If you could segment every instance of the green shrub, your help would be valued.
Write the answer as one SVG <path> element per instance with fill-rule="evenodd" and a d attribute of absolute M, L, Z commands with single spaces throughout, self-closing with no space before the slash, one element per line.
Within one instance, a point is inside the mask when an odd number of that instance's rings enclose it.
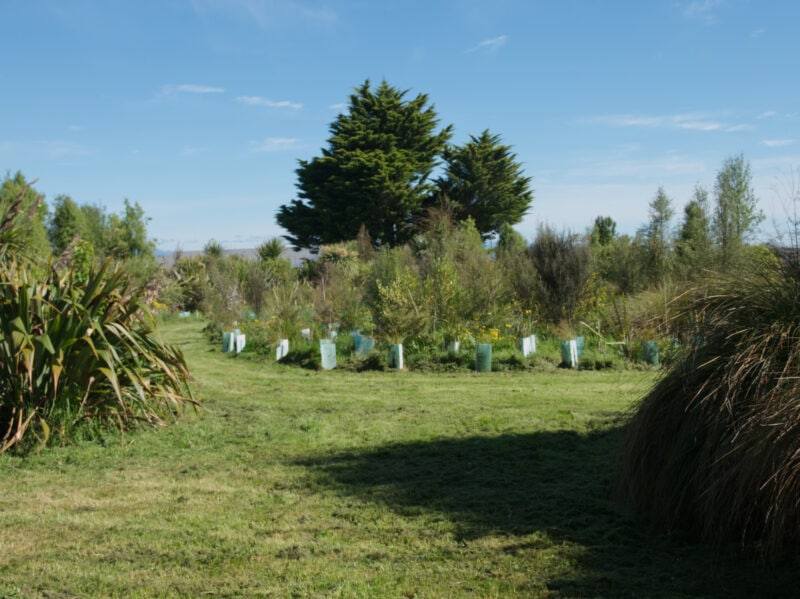
<path fill-rule="evenodd" d="M 540 312 L 547 322 L 557 324 L 564 320 L 572 323 L 585 293 L 585 288 L 590 276 L 590 255 L 588 245 L 578 236 L 566 231 L 559 233 L 546 226 L 540 226 L 535 241 L 528 247 L 528 256 L 534 267 L 536 273 L 531 290 Z"/>
<path fill-rule="evenodd" d="M 141 301 L 140 291 L 129 288 L 127 274 L 120 266 L 112 267 L 110 262 L 89 271 L 84 283 L 76 281 L 75 270 L 51 271 L 42 282 L 31 281 L 26 273 L 12 260 L 0 265 L 0 452 L 15 447 L 26 449 L 36 442 L 43 444 L 54 438 L 67 442 L 75 428 L 87 419 L 124 430 L 139 424 L 159 425 L 180 413 L 186 404 L 194 404 L 187 367 L 179 350 L 163 343 L 156 334 L 154 321 Z"/>

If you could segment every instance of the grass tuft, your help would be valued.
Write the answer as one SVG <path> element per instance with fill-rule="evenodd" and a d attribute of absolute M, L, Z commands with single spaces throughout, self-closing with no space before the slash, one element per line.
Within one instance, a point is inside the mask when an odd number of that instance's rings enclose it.
<path fill-rule="evenodd" d="M 800 549 L 800 419 L 800 270 L 796 261 L 775 259 L 761 262 L 755 270 L 727 284 L 723 292 L 697 300 L 690 309 L 702 325 L 691 348 L 642 401 L 630 423 L 622 475 L 623 493 L 658 529 L 681 533 L 702 541 L 722 545 L 734 543 L 773 559 L 796 555 Z"/>

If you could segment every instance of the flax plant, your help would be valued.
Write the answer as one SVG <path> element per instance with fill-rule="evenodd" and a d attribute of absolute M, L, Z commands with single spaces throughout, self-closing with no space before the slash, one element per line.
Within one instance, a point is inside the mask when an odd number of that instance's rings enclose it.
<path fill-rule="evenodd" d="M 0 453 L 15 448 L 24 450 L 55 438 L 67 443 L 76 427 L 87 421 L 128 429 L 140 423 L 159 425 L 176 416 L 188 405 L 195 405 L 185 361 L 179 350 L 165 343 L 156 335 L 155 324 L 141 298 L 141 289 L 132 288 L 122 266 L 108 261 L 96 268 L 78 264 L 53 265 L 42 279 L 35 280 L 25 262 L 17 262 L 17 233 L 26 217 L 17 204 L 10 207 L 0 224 Z"/>

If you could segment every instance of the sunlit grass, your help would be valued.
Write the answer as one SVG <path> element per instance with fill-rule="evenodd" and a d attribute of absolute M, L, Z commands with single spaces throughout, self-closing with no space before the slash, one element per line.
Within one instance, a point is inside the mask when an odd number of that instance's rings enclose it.
<path fill-rule="evenodd" d="M 721 597 L 778 594 L 790 575 L 661 537 L 649 535 L 611 501 L 621 436 L 617 416 L 651 386 L 653 373 L 612 371 L 588 372 L 453 374 L 311 372 L 224 355 L 204 342 L 197 322 L 167 325 L 165 335 L 185 352 L 204 408 L 166 429 L 108 438 L 105 444 L 57 448 L 24 458 L 0 456 L 0 597 L 622 597 Z"/>

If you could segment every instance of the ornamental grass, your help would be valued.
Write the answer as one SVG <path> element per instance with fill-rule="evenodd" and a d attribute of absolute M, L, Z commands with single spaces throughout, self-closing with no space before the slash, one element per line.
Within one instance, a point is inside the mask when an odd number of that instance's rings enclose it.
<path fill-rule="evenodd" d="M 721 545 L 736 543 L 769 559 L 796 555 L 800 546 L 800 266 L 797 251 L 779 252 L 722 286 L 723 291 L 694 300 L 689 310 L 699 326 L 690 349 L 641 401 L 631 419 L 621 477 L 621 489 L 629 501 L 659 529 L 688 535 L 699 541 Z"/>

